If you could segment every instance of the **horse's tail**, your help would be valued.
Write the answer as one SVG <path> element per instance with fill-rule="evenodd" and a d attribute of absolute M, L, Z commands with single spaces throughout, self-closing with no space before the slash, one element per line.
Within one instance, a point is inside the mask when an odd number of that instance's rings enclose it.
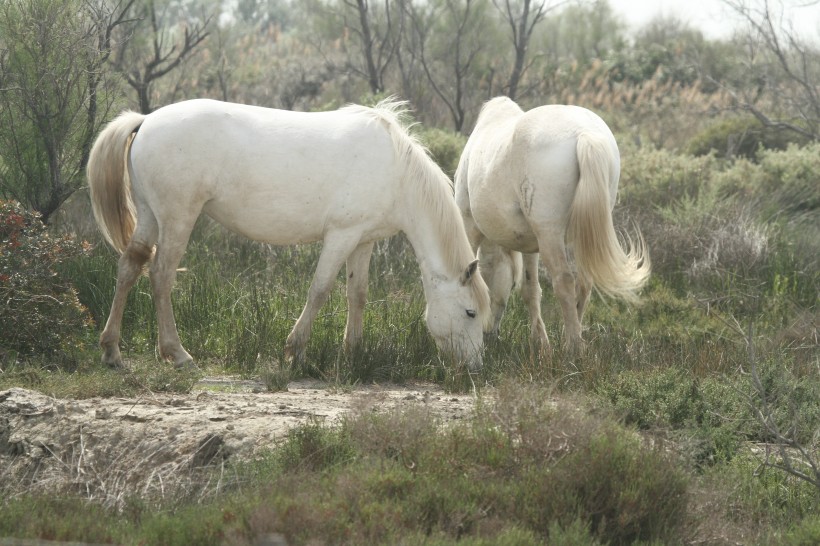
<path fill-rule="evenodd" d="M 130 148 L 132 136 L 142 123 L 146 116 L 132 111 L 125 111 L 105 127 L 96 140 L 91 150 L 87 167 L 87 175 L 94 216 L 102 234 L 111 246 L 120 253 L 123 253 L 134 231 L 136 223 L 136 215 L 130 189 L 130 182 L 127 172 L 127 158 Z"/>
<path fill-rule="evenodd" d="M 579 135 L 576 148 L 580 171 L 580 177 L 570 214 L 568 230 L 569 240 L 574 241 L 575 257 L 579 275 L 589 280 L 604 294 L 633 302 L 637 300 L 637 294 L 649 278 L 651 266 L 643 237 L 638 230 L 636 242 L 628 238 L 626 251 L 622 248 L 614 228 L 610 204 L 609 183 L 613 158 L 609 141 L 594 133 L 584 132 Z"/>

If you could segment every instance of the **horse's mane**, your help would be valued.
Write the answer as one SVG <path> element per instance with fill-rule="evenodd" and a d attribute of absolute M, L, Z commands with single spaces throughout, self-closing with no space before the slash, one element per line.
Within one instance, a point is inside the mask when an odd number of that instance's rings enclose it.
<path fill-rule="evenodd" d="M 468 264 L 476 259 L 464 229 L 460 213 L 453 198 L 453 183 L 435 163 L 426 147 L 409 130 L 409 126 L 402 119 L 409 109 L 407 101 L 398 100 L 394 97 L 388 97 L 372 108 L 352 105 L 345 108 L 366 113 L 383 122 L 389 131 L 396 151 L 408 167 L 402 182 L 405 188 L 409 188 L 411 197 L 417 200 L 421 206 L 434 211 L 433 218 L 437 223 L 436 230 L 440 237 L 447 266 L 451 275 L 458 276 L 463 272 Z M 481 281 L 471 283 L 482 314 L 486 320 L 490 320 L 490 303 L 488 290 L 481 276 L 476 278 Z"/>

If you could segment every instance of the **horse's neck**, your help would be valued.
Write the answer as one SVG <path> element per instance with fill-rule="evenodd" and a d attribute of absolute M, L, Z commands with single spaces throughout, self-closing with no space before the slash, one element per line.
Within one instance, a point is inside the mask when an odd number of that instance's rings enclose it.
<path fill-rule="evenodd" d="M 446 251 L 447 244 L 443 237 L 437 232 L 435 219 L 429 211 L 419 210 L 408 216 L 403 230 L 413 248 L 426 285 L 427 280 L 436 277 L 452 275 L 449 265 L 450 261 Z"/>
<path fill-rule="evenodd" d="M 470 260 L 462 264 L 458 262 L 465 250 L 459 245 L 470 246 L 465 234 L 457 231 L 462 225 L 456 208 L 448 203 L 443 203 L 439 208 L 427 206 L 427 200 L 420 196 L 405 196 L 410 202 L 402 208 L 406 212 L 402 228 L 413 248 L 426 283 L 431 279 L 437 277 L 451 278 L 459 273 L 461 267 L 466 267 Z"/>

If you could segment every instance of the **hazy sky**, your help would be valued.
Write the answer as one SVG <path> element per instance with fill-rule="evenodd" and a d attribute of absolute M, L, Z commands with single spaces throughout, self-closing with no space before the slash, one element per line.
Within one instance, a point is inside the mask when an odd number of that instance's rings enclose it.
<path fill-rule="evenodd" d="M 634 28 L 638 28 L 658 15 L 674 16 L 703 31 L 708 38 L 728 37 L 741 20 L 719 0 L 608 0 L 615 12 L 619 14 Z M 820 1 L 809 7 L 793 7 L 812 2 L 809 0 L 784 0 L 783 4 L 791 7 L 787 9 L 786 16 L 792 20 L 801 35 L 816 40 L 820 37 Z M 770 6 L 781 5 L 776 1 L 771 1 Z"/>

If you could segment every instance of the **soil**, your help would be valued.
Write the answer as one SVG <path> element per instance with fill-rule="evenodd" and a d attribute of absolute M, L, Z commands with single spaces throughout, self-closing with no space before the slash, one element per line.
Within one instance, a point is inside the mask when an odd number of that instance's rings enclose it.
<path fill-rule="evenodd" d="M 291 382 L 285 392 L 266 392 L 261 384 L 228 377 L 212 377 L 201 380 L 189 394 L 147 394 L 135 399 L 117 398 L 94 398 L 83 400 L 56 399 L 35 391 L 15 388 L 0 392 L 0 482 L 8 495 L 15 490 L 30 492 L 41 490 L 49 494 L 68 487 L 110 505 L 119 505 L 130 495 L 166 494 L 171 485 L 184 488 L 187 479 L 194 485 L 196 470 L 231 461 L 250 459 L 285 439 L 290 429 L 308 421 L 336 425 L 350 411 L 389 411 L 395 408 L 424 407 L 445 423 L 469 417 L 474 407 L 473 396 L 446 393 L 437 385 L 335 387 L 312 381 Z"/>

